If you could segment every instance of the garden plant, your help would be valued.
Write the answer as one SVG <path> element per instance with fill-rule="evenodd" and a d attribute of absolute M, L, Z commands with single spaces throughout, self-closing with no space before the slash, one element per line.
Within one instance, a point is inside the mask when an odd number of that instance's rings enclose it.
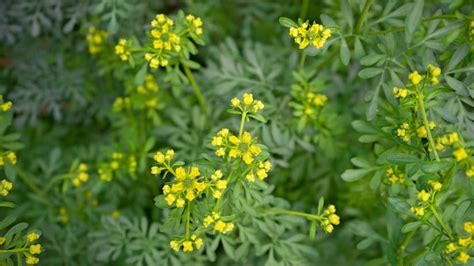
<path fill-rule="evenodd" d="M 239 0 L 36 0 L 1 0 L 0 11 L 0 265 L 474 265 L 474 2 L 465 0 L 334 0 L 263 0 L 259 1 Z"/>

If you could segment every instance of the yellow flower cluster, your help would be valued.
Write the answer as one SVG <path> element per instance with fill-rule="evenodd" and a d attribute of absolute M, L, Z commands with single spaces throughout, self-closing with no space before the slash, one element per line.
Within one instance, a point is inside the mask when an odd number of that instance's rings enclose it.
<path fill-rule="evenodd" d="M 155 153 L 154 160 L 164 167 L 152 167 L 151 172 L 153 174 L 159 174 L 162 169 L 167 169 L 176 178 L 171 183 L 163 186 L 163 193 L 165 196 L 165 200 L 169 206 L 175 204 L 179 208 L 183 208 L 186 201 L 190 202 L 197 198 L 206 189 L 206 185 L 200 177 L 200 170 L 196 167 L 193 166 L 186 169 L 183 167 L 177 167 L 174 171 L 170 164 L 175 152 L 172 150 L 168 150 L 166 154 L 159 152 Z M 228 185 L 227 184 L 226 182 L 224 188 Z"/>
<path fill-rule="evenodd" d="M 409 74 L 408 78 L 412 84 L 416 86 L 417 85 L 425 78 L 427 78 L 429 82 L 433 85 L 437 85 L 439 82 L 438 78 L 441 74 L 441 68 L 437 67 L 430 64 L 427 67 L 426 73 L 426 77 L 425 77 L 421 75 L 416 71 L 414 71 Z"/>
<path fill-rule="evenodd" d="M 182 246 L 184 252 L 191 252 L 195 249 L 193 248 L 199 249 L 201 248 L 203 244 L 203 240 L 202 238 L 198 238 L 194 233 L 187 241 L 186 239 L 180 240 L 174 240 L 170 242 L 170 247 L 174 250 L 179 252 Z"/>
<path fill-rule="evenodd" d="M 470 165 L 467 169 L 465 173 L 468 177 L 473 177 L 474 175 L 474 164 Z"/>
<path fill-rule="evenodd" d="M 6 101 L 8 102 L 1 103 L 0 106 L 0 110 L 4 112 L 6 112 L 10 110 L 12 108 L 13 104 L 11 101 Z M 0 101 L 3 102 L 3 97 L 4 96 L 0 95 Z"/>
<path fill-rule="evenodd" d="M 410 128 L 408 123 L 403 123 L 396 131 L 396 135 L 402 139 L 403 141 L 408 142 L 410 139 L 410 134 L 409 130 Z"/>
<path fill-rule="evenodd" d="M 429 208 L 428 204 L 430 204 L 432 200 L 433 201 L 436 194 L 438 192 L 442 189 L 442 185 L 439 181 L 429 180 L 428 183 L 429 187 L 428 191 L 424 190 L 424 189 L 417 193 L 417 199 L 419 200 L 418 205 L 410 208 L 411 212 L 415 214 L 417 216 L 424 216 L 426 208 Z"/>
<path fill-rule="evenodd" d="M 321 216 L 321 226 L 326 233 L 332 233 L 334 229 L 334 225 L 339 225 L 340 223 L 340 218 L 336 213 L 336 207 L 333 205 L 329 205 L 326 210 L 325 210 Z"/>
<path fill-rule="evenodd" d="M 108 38 L 108 32 L 104 31 L 101 30 L 94 27 L 90 27 L 87 34 L 86 38 L 88 46 L 89 51 L 92 55 L 96 54 L 102 50 L 104 41 Z"/>
<path fill-rule="evenodd" d="M 314 113 L 315 109 L 325 106 L 327 104 L 328 98 L 326 95 L 322 94 L 316 94 L 312 92 L 308 92 L 305 96 L 304 107 L 304 113 L 309 116 L 310 116 Z"/>
<path fill-rule="evenodd" d="M 417 136 L 420 138 L 427 138 L 427 131 L 425 126 L 420 126 L 416 131 Z M 434 121 L 430 121 L 428 125 L 429 129 L 432 130 L 436 127 L 436 123 Z"/>
<path fill-rule="evenodd" d="M 248 93 L 244 93 L 242 98 L 242 102 L 240 99 L 236 98 L 231 99 L 231 106 L 240 110 L 241 112 L 246 113 L 256 113 L 264 109 L 264 105 L 261 101 L 257 100 L 254 100 L 253 95 L 254 94 Z"/>
<path fill-rule="evenodd" d="M 4 197 L 8 195 L 9 193 L 13 188 L 13 184 L 10 182 L 4 179 L 0 181 L 0 196 L 4 196 Z"/>
<path fill-rule="evenodd" d="M 119 112 L 124 109 L 128 109 L 131 107 L 130 98 L 128 97 L 117 97 L 113 104 L 113 108 L 114 112 Z"/>
<path fill-rule="evenodd" d="M 469 152 L 465 150 L 467 149 L 459 142 L 459 137 L 458 133 L 454 132 L 452 132 L 444 135 L 436 140 L 436 148 L 439 150 L 443 150 L 445 146 L 443 145 L 449 145 L 453 146 L 455 150 L 452 153 L 452 154 L 456 161 L 463 161 L 468 158 L 470 157 Z"/>
<path fill-rule="evenodd" d="M 255 177 L 256 175 L 259 180 L 263 180 L 268 177 L 268 173 L 272 166 L 270 162 L 269 161 L 265 161 L 263 162 L 259 162 L 258 165 L 254 165 L 257 167 L 252 167 L 250 171 L 246 176 L 246 180 L 250 183 L 256 182 L 255 181 Z"/>
<path fill-rule="evenodd" d="M 121 162 L 123 158 L 123 153 L 118 152 L 114 152 L 113 154 L 112 152 L 112 161 L 110 163 L 110 167 L 112 170 L 116 170 L 120 168 Z"/>
<path fill-rule="evenodd" d="M 393 185 L 398 183 L 403 184 L 405 181 L 405 177 L 403 173 L 399 170 L 397 166 L 395 167 L 389 167 L 386 171 L 386 175 L 388 178 L 389 183 Z"/>
<path fill-rule="evenodd" d="M 188 24 L 189 29 L 195 33 L 197 35 L 201 35 L 203 32 L 202 27 L 203 23 L 201 19 L 199 18 L 194 17 L 194 16 L 189 14 L 189 15 L 186 16 L 186 20 Z"/>
<path fill-rule="evenodd" d="M 39 239 L 39 235 L 35 233 L 31 232 L 33 233 L 29 233 L 26 237 L 27 242 L 29 245 L 28 249 L 25 252 L 26 260 L 26 264 L 29 265 L 33 265 L 39 263 L 39 258 L 32 256 L 35 255 L 41 254 L 42 249 L 40 244 L 34 244 L 35 241 Z"/>
<path fill-rule="evenodd" d="M 202 34 L 202 27 L 203 23 L 202 20 L 191 15 L 186 16 L 184 23 L 187 29 L 180 31 L 181 25 L 175 25 L 175 22 L 164 14 L 158 14 L 151 22 L 152 29 L 150 33 L 152 39 L 151 44 L 152 49 L 144 55 L 146 61 L 148 61 L 150 68 L 157 69 L 159 66 L 164 67 L 169 64 L 169 60 L 172 56 L 172 52 L 178 53 L 182 51 L 182 39 L 186 33 L 195 34 L 194 36 L 198 36 Z"/>
<path fill-rule="evenodd" d="M 204 218 L 203 225 L 206 228 L 210 228 L 208 227 L 213 226 L 213 230 L 219 232 L 223 234 L 226 234 L 230 232 L 234 229 L 234 224 L 230 222 L 224 222 L 221 218 L 221 217 L 220 213 L 214 212 L 212 214 L 208 215 Z"/>
<path fill-rule="evenodd" d="M 7 152 L 7 154 L 3 156 L 0 155 L 0 167 L 4 166 L 5 162 L 6 161 L 10 162 L 13 166 L 14 165 L 17 163 L 17 158 L 15 153 L 10 151 L 11 152 Z"/>
<path fill-rule="evenodd" d="M 298 27 L 291 27 L 289 30 L 289 35 L 294 38 L 295 43 L 299 45 L 299 49 L 305 49 L 308 45 L 312 45 L 318 49 L 323 47 L 326 41 L 331 35 L 331 31 L 323 26 L 314 22 L 310 27 L 309 22 L 304 22 Z"/>
<path fill-rule="evenodd" d="M 409 93 L 408 89 L 404 88 L 402 88 L 394 87 L 392 90 L 393 93 L 396 98 L 405 98 L 407 97 Z"/>
<path fill-rule="evenodd" d="M 214 184 L 209 184 L 208 187 L 210 188 L 212 192 L 212 196 L 217 199 L 219 199 L 222 195 L 223 191 L 227 188 L 228 182 L 227 180 L 222 180 L 223 175 L 221 170 L 216 170 L 211 176 L 211 180 L 212 180 Z"/>
<path fill-rule="evenodd" d="M 147 74 L 145 80 L 145 82 L 143 86 L 138 86 L 137 85 L 136 90 L 140 96 L 139 100 L 137 102 L 143 103 L 144 101 L 144 106 L 139 106 L 142 107 L 154 108 L 156 107 L 158 102 L 157 99 L 156 94 L 159 90 L 159 87 L 155 80 L 155 79 L 152 74 Z"/>
<path fill-rule="evenodd" d="M 216 136 L 212 140 L 211 145 L 218 148 L 215 153 L 217 156 L 225 158 L 226 156 L 230 159 L 241 159 L 245 164 L 250 165 L 261 152 L 261 148 L 255 144 L 256 139 L 252 139 L 250 132 L 244 132 L 240 138 L 236 136 L 229 132 L 229 130 L 224 128 L 218 132 Z"/>
<path fill-rule="evenodd" d="M 467 264 L 470 258 L 469 251 L 474 251 L 474 223 L 470 221 L 464 222 L 464 229 L 470 236 L 459 238 L 457 242 L 452 242 L 448 244 L 445 248 L 445 252 L 449 254 L 454 253 L 458 253 L 458 256 L 456 258 L 457 262 L 463 264 Z"/>
<path fill-rule="evenodd" d="M 89 176 L 87 172 L 88 168 L 86 164 L 82 163 L 81 163 L 78 168 L 75 175 L 74 180 L 73 178 L 72 182 L 75 187 L 78 187 L 83 183 L 87 182 L 89 178 Z"/>
<path fill-rule="evenodd" d="M 129 58 L 130 57 L 129 44 L 126 39 L 120 39 L 118 44 L 115 47 L 115 53 L 119 56 L 122 61 L 127 61 Z"/>

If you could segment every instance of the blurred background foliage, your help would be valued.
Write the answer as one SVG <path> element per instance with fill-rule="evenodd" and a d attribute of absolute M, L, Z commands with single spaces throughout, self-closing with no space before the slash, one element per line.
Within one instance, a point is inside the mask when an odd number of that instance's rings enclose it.
<path fill-rule="evenodd" d="M 355 120 L 371 120 L 392 101 L 387 92 L 409 72 L 401 67 L 417 67 L 433 59 L 446 66 L 455 52 L 463 55 L 446 70 L 453 75 L 450 86 L 458 89 L 435 108 L 443 119 L 454 122 L 469 141 L 474 138 L 473 46 L 466 17 L 472 15 L 472 2 L 459 0 L 425 1 L 419 29 L 407 37 L 404 29 L 413 8 L 412 1 L 374 1 L 366 15 L 366 23 L 358 23 L 367 1 L 245 0 L 170 0 L 158 1 L 136 0 L 41 0 L 35 1 L 1 0 L 0 8 L 0 94 L 14 103 L 14 130 L 20 133 L 24 148 L 18 151 L 18 167 L 15 177 L 15 191 L 11 197 L 18 205 L 12 212 L 17 218 L 42 231 L 45 251 L 41 258 L 43 265 L 130 265 L 159 261 L 168 264 L 205 263 L 211 260 L 220 265 L 232 263 L 233 251 L 221 246 L 212 254 L 175 254 L 168 247 L 168 236 L 158 229 L 169 213 L 154 207 L 153 198 L 160 193 L 160 181 L 148 174 L 147 156 L 138 158 L 138 172 L 133 175 L 124 170 L 111 182 L 76 190 L 45 186 L 52 179 L 72 171 L 72 165 L 84 162 L 92 166 L 109 161 L 113 152 L 134 154 L 134 150 L 144 147 L 145 153 L 167 147 L 174 148 L 181 160 L 192 162 L 199 157 L 219 127 L 238 128 L 227 112 L 229 99 L 248 91 L 264 102 L 267 123 L 255 125 L 252 131 L 268 147 L 274 167 L 268 180 L 276 196 L 286 199 L 298 210 L 315 211 L 319 196 L 337 205 L 341 214 L 342 226 L 329 236 L 319 234 L 315 241 L 303 240 L 305 248 L 292 245 L 274 259 L 272 253 L 252 253 L 242 260 L 259 265 L 264 262 L 274 265 L 276 261 L 293 265 L 310 261 L 312 265 L 379 265 L 387 263 L 387 246 L 359 242 L 367 237 L 372 243 L 390 241 L 380 236 L 391 230 L 387 220 L 397 223 L 393 212 L 387 212 L 379 194 L 371 192 L 368 182 L 344 183 L 340 177 L 345 169 L 351 168 L 350 158 L 371 151 L 372 143 L 359 143 L 360 134 L 350 124 Z M 116 115 L 112 110 L 116 98 L 125 95 L 138 70 L 120 62 L 112 51 L 119 38 L 132 35 L 141 41 L 149 22 L 157 13 L 174 14 L 180 10 L 201 17 L 204 22 L 204 39 L 206 43 L 192 59 L 202 65 L 194 74 L 208 105 L 209 118 L 202 114 L 189 84 L 170 78 L 164 70 L 151 71 L 160 87 L 159 107 L 155 118 L 127 118 Z M 306 72 L 300 70 L 300 57 L 285 28 L 277 22 L 281 15 L 295 20 L 299 17 L 340 26 L 339 30 L 321 51 L 306 49 Z M 329 104 L 322 112 L 323 122 L 302 122 L 294 114 L 290 102 L 299 100 L 292 91 L 295 85 L 312 82 L 315 76 L 318 80 L 314 88 L 328 96 Z M 104 30 L 109 34 L 105 48 L 110 52 L 93 56 L 89 53 L 86 40 L 89 26 Z M 137 135 L 133 121 L 146 128 L 146 137 Z M 307 233 L 297 223 L 287 234 Z M 284 252 L 298 254 L 299 258 L 285 259 Z M 429 17 L 442 14 L 447 16 L 433 21 Z M 112 215 L 118 209 L 120 218 Z"/>

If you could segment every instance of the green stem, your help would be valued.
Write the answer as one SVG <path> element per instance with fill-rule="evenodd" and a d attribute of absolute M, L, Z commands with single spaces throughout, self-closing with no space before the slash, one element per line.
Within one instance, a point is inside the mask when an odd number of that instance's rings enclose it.
<path fill-rule="evenodd" d="M 29 188 L 38 195 L 41 195 L 42 193 L 42 192 L 39 188 L 28 175 L 26 175 L 24 171 L 20 168 L 18 166 L 14 166 L 14 168 L 18 175 Z"/>
<path fill-rule="evenodd" d="M 420 91 L 417 93 L 419 105 L 422 115 L 422 117 L 427 134 L 429 142 L 430 145 L 436 161 L 440 161 L 439 155 L 438 155 L 431 132 L 430 127 L 429 129 L 429 124 L 425 107 L 424 102 L 424 97 L 422 91 Z"/>
<path fill-rule="evenodd" d="M 439 214 L 434 206 L 430 204 L 429 207 L 436 219 L 443 229 L 450 239 L 453 239 L 450 229 L 447 227 L 441 218 Z"/>
<path fill-rule="evenodd" d="M 70 177 L 70 174 L 66 174 L 62 175 L 59 175 L 52 178 L 50 180 L 45 187 L 41 193 L 41 195 L 45 195 L 53 187 L 54 183 L 63 179 L 66 179 Z"/>
<path fill-rule="evenodd" d="M 188 66 L 184 64 L 182 64 L 184 71 L 195 93 L 197 99 L 200 105 L 203 112 L 203 113 L 207 115 L 207 111 L 205 102 L 201 91 L 197 83 L 196 82 L 192 73 Z"/>
<path fill-rule="evenodd" d="M 366 17 L 372 3 L 372 0 L 366 0 L 365 4 L 362 11 L 361 16 L 360 16 L 356 26 L 355 33 L 357 34 L 361 32 L 364 22 L 365 24 Z"/>
<path fill-rule="evenodd" d="M 262 212 L 266 213 L 285 214 L 298 216 L 302 217 L 306 217 L 307 219 L 314 220 L 320 220 L 320 217 L 317 215 L 309 214 L 307 213 L 294 211 L 281 209 L 263 209 Z"/>
<path fill-rule="evenodd" d="M 190 235 L 190 211 L 192 203 L 190 201 L 187 206 L 186 215 L 186 226 L 185 239 L 189 239 Z"/>
<path fill-rule="evenodd" d="M 244 110 L 242 113 L 241 121 L 240 123 L 239 134 L 239 138 L 242 138 L 242 136 L 244 128 L 245 120 L 247 113 L 248 112 Z"/>
<path fill-rule="evenodd" d="M 399 248 L 399 255 L 398 253 L 399 259 L 399 265 L 402 266 L 404 265 L 404 254 L 406 247 L 415 234 L 415 232 L 418 230 L 414 230 L 410 232 L 402 243 L 400 247 Z"/>
<path fill-rule="evenodd" d="M 309 5 L 309 0 L 303 0 L 302 3 L 302 5 L 300 11 L 300 16 L 299 16 L 303 21 L 306 18 Z"/>
<path fill-rule="evenodd" d="M 23 252 L 27 250 L 26 248 L 19 248 L 15 249 L 5 250 L 0 250 L 0 253 L 18 253 Z"/>
<path fill-rule="evenodd" d="M 301 52 L 301 54 L 299 66 L 302 71 L 304 68 L 305 61 L 306 57 L 306 54 L 303 52 Z"/>

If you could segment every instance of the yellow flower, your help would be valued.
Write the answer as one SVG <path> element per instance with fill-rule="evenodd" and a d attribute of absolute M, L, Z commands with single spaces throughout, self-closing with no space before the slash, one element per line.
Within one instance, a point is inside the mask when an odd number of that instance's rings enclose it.
<path fill-rule="evenodd" d="M 152 167 L 151 168 L 151 173 L 155 175 L 156 175 L 160 174 L 161 170 L 161 168 L 154 166 Z"/>
<path fill-rule="evenodd" d="M 460 252 L 458 257 L 456 258 L 458 262 L 462 263 L 463 264 L 467 264 L 468 261 L 470 257 L 466 252 Z"/>
<path fill-rule="evenodd" d="M 40 235 L 39 237 L 39 234 L 32 232 L 28 234 L 27 237 L 26 236 L 28 242 L 33 242 L 39 239 Z"/>
<path fill-rule="evenodd" d="M 111 213 L 111 217 L 115 219 L 116 219 L 120 218 L 121 212 L 119 210 L 115 210 Z"/>
<path fill-rule="evenodd" d="M 171 150 L 167 150 L 165 157 L 166 160 L 171 161 L 173 159 L 174 155 L 174 150 L 170 149 Z"/>
<path fill-rule="evenodd" d="M 41 252 L 41 245 L 39 244 L 34 244 L 36 245 L 31 245 L 29 249 L 29 252 L 34 255 L 35 254 L 40 254 Z"/>
<path fill-rule="evenodd" d="M 455 251 L 456 249 L 456 247 L 454 243 L 450 243 L 446 246 L 445 251 L 447 253 L 451 253 Z"/>
<path fill-rule="evenodd" d="M 412 83 L 412 84 L 417 85 L 421 82 L 422 78 L 422 77 L 417 71 L 413 71 L 415 72 L 410 73 L 408 77 L 409 79 Z"/>
<path fill-rule="evenodd" d="M 168 205 L 172 205 L 175 201 L 176 200 L 176 196 L 173 194 L 169 194 L 165 197 L 165 201 L 166 201 Z"/>
<path fill-rule="evenodd" d="M 223 140 L 221 136 L 216 136 L 214 137 L 213 138 L 211 144 L 212 146 L 217 147 L 222 145 L 222 142 Z"/>
<path fill-rule="evenodd" d="M 13 184 L 10 182 L 4 179 L 0 181 L 0 196 L 7 196 L 9 193 L 13 188 Z"/>
<path fill-rule="evenodd" d="M 227 181 L 225 180 L 219 180 L 218 182 L 217 180 L 216 187 L 216 188 L 222 190 L 227 188 Z"/>
<path fill-rule="evenodd" d="M 225 231 L 226 225 L 223 221 L 220 220 L 216 222 L 214 228 L 216 231 L 223 232 Z"/>
<path fill-rule="evenodd" d="M 186 198 L 189 202 L 190 201 L 194 200 L 196 195 L 195 194 L 192 190 L 188 190 L 186 194 Z"/>
<path fill-rule="evenodd" d="M 334 205 L 330 205 L 327 207 L 327 211 L 330 213 L 335 213 L 336 211 L 336 207 Z"/>
<path fill-rule="evenodd" d="M 441 73 L 441 69 L 438 67 L 432 66 L 434 65 L 429 64 L 427 67 L 427 69 L 430 75 L 434 77 L 436 77 L 440 75 Z"/>
<path fill-rule="evenodd" d="M 39 259 L 35 257 L 31 256 L 27 256 L 26 259 L 26 264 L 29 265 L 33 265 L 38 263 L 39 261 Z"/>
<path fill-rule="evenodd" d="M 266 173 L 265 169 L 261 169 L 257 170 L 256 174 L 259 179 L 262 180 L 266 178 L 267 176 L 267 171 Z"/>
<path fill-rule="evenodd" d="M 424 214 L 424 208 L 420 207 L 411 207 L 411 212 L 418 216 L 423 216 Z"/>
<path fill-rule="evenodd" d="M 432 187 L 434 191 L 440 191 L 442 187 L 442 184 L 439 182 L 438 181 L 434 181 L 430 180 L 429 182 L 428 180 L 428 184 Z"/>
<path fill-rule="evenodd" d="M 122 61 L 124 61 L 128 60 L 129 56 L 130 56 L 130 52 L 126 50 L 128 49 L 126 48 L 127 42 L 127 40 L 123 39 L 120 39 L 119 43 L 115 46 L 115 53 L 120 57 Z"/>
<path fill-rule="evenodd" d="M 7 157 L 8 161 L 9 160 L 11 164 L 15 165 L 17 162 L 17 158 L 15 153 L 13 152 L 9 152 L 6 157 Z"/>
<path fill-rule="evenodd" d="M 216 190 L 217 191 L 214 191 L 212 195 L 213 195 L 214 198 L 219 199 L 222 195 L 222 193 L 221 192 Z"/>
<path fill-rule="evenodd" d="M 211 180 L 216 181 L 220 179 L 220 177 L 221 179 L 223 175 L 221 170 L 216 170 L 212 176 L 211 175 Z"/>
<path fill-rule="evenodd" d="M 154 157 L 154 159 L 157 163 L 162 164 L 164 163 L 165 159 L 165 157 L 163 153 L 159 152 L 157 152 Z"/>
<path fill-rule="evenodd" d="M 430 129 L 431 130 L 432 130 L 436 127 L 436 123 L 434 121 L 430 121 L 428 125 Z"/>
<path fill-rule="evenodd" d="M 431 195 L 424 190 L 422 190 L 417 194 L 417 198 L 422 201 L 425 202 L 427 202 L 430 198 Z"/>
<path fill-rule="evenodd" d="M 327 102 L 328 99 L 326 95 L 318 94 L 316 96 L 315 94 L 313 101 L 315 105 L 319 107 L 324 106 Z"/>
<path fill-rule="evenodd" d="M 183 244 L 183 251 L 186 252 L 192 252 L 193 250 L 193 243 L 190 241 L 184 241 Z"/>
<path fill-rule="evenodd" d="M 255 182 L 255 176 L 252 174 L 247 174 L 246 177 L 247 181 L 251 183 Z"/>
<path fill-rule="evenodd" d="M 472 165 L 466 170 L 465 174 L 469 177 L 470 177 L 474 176 L 474 165 Z"/>
<path fill-rule="evenodd" d="M 6 112 L 11 109 L 12 105 L 13 105 L 12 102 L 8 101 L 9 102 L 6 102 L 0 105 L 0 109 L 4 112 Z"/>
<path fill-rule="evenodd" d="M 207 215 L 204 219 L 203 223 L 204 227 L 207 227 L 214 222 L 214 218 L 210 215 L 208 217 Z"/>
<path fill-rule="evenodd" d="M 471 237 L 467 237 L 465 238 L 459 238 L 458 242 L 460 246 L 467 247 L 471 242 Z"/>
<path fill-rule="evenodd" d="M 472 222 L 468 221 L 464 223 L 464 230 L 469 233 L 472 234 L 474 234 L 474 224 Z"/>
<path fill-rule="evenodd" d="M 203 239 L 202 238 L 198 238 L 194 241 L 194 245 L 196 246 L 196 249 L 200 249 L 202 247 L 203 243 Z"/>
<path fill-rule="evenodd" d="M 396 98 L 406 98 L 408 95 L 408 90 L 404 88 L 400 88 L 394 87 L 392 90 L 393 93 Z"/>
<path fill-rule="evenodd" d="M 253 102 L 253 95 L 249 93 L 245 93 L 243 96 L 243 101 L 244 105 L 246 105 L 247 106 L 252 104 Z"/>
<path fill-rule="evenodd" d="M 178 251 L 180 250 L 180 245 L 178 241 L 173 240 L 173 241 L 170 242 L 170 246 L 173 250 Z"/>
<path fill-rule="evenodd" d="M 185 203 L 185 201 L 183 199 L 179 198 L 176 202 L 176 206 L 179 208 L 183 208 Z"/>
<path fill-rule="evenodd" d="M 427 131 L 425 127 L 423 126 L 422 126 L 417 129 L 417 133 L 418 137 L 423 138 L 427 138 Z"/>
<path fill-rule="evenodd" d="M 468 155 L 464 148 L 462 147 L 458 149 L 453 152 L 453 155 L 457 161 L 461 161 L 467 158 L 468 156 Z"/>
<path fill-rule="evenodd" d="M 330 222 L 331 223 L 335 225 L 339 225 L 340 221 L 340 217 L 339 216 L 335 214 L 330 214 L 332 215 L 329 215 L 328 219 Z"/>
<path fill-rule="evenodd" d="M 217 156 L 221 157 L 225 156 L 225 150 L 224 148 L 220 148 L 218 149 L 217 149 L 215 153 L 216 153 Z"/>
<path fill-rule="evenodd" d="M 231 99 L 231 105 L 234 107 L 239 107 L 240 105 L 240 100 L 238 98 L 235 98 Z"/>
<path fill-rule="evenodd" d="M 329 225 L 325 225 L 323 228 L 324 231 L 328 233 L 329 233 L 333 232 L 334 228 L 335 227 L 331 224 L 327 224 Z"/>
<path fill-rule="evenodd" d="M 314 22 L 310 27 L 308 22 L 302 23 L 298 28 L 292 27 L 289 30 L 289 35 L 294 38 L 295 43 L 299 45 L 299 49 L 303 49 L 307 47 L 307 46 L 311 44 L 317 48 L 321 48 L 329 37 L 331 36 L 331 31 L 323 26 Z"/>

